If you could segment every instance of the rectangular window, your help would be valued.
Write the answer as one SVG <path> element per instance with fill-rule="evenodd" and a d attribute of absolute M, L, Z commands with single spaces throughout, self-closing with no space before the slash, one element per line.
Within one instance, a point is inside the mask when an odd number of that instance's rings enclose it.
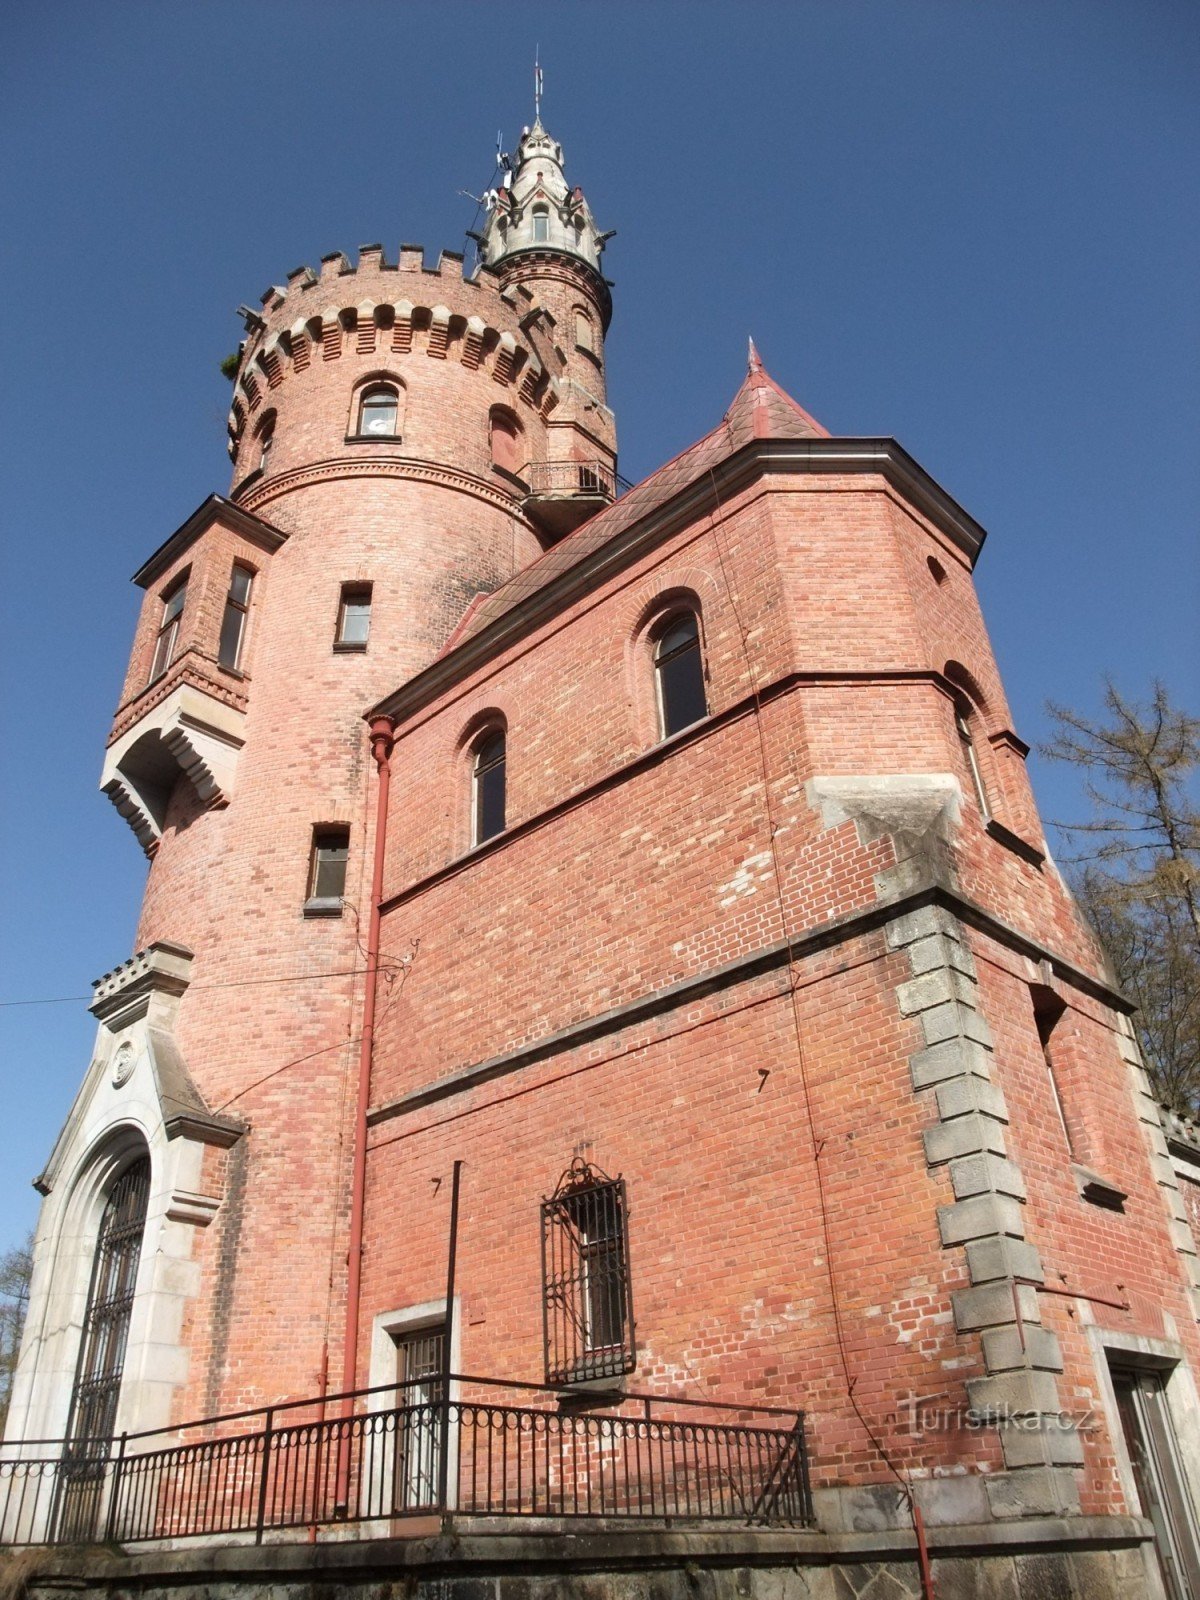
<path fill-rule="evenodd" d="M 1113 1365 L 1111 1372 L 1121 1426 L 1140 1503 L 1138 1511 L 1151 1522 L 1154 1534 L 1153 1547 L 1167 1596 L 1172 1600 L 1186 1600 L 1200 1593 L 1200 1539 L 1190 1505 L 1187 1484 L 1167 1403 L 1163 1376 L 1159 1371 L 1123 1369 Z"/>
<path fill-rule="evenodd" d="M 218 656 L 219 664 L 234 671 L 239 669 L 244 642 L 253 576 L 252 570 L 236 563 L 232 569 L 230 584 L 225 606 L 220 635 Z"/>
<path fill-rule="evenodd" d="M 547 1384 L 558 1385 L 615 1377 L 632 1370 L 636 1360 L 626 1234 L 626 1195 L 623 1180 L 610 1178 L 579 1159 L 565 1173 L 554 1195 L 542 1202 L 543 1300 Z"/>
<path fill-rule="evenodd" d="M 307 915 L 340 915 L 343 903 L 349 847 L 349 829 L 345 827 L 323 826 L 314 830 L 310 862 L 308 894 L 304 909 Z"/>
<path fill-rule="evenodd" d="M 185 605 L 187 589 L 186 574 L 164 598 L 162 619 L 159 627 L 149 681 L 153 682 L 165 673 L 176 653 L 181 616 Z"/>
<path fill-rule="evenodd" d="M 372 593 L 372 585 L 359 583 L 342 585 L 335 642 L 335 649 L 346 650 L 366 650 L 370 628 Z"/>

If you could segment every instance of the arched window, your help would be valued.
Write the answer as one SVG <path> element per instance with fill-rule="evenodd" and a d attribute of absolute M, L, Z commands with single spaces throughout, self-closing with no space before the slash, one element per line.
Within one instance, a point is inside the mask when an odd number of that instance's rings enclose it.
<path fill-rule="evenodd" d="M 591 316 L 580 307 L 576 307 L 574 312 L 575 330 L 575 342 L 577 347 L 590 353 L 594 353 L 595 347 L 594 331 Z"/>
<path fill-rule="evenodd" d="M 105 1457 L 113 1435 L 146 1218 L 150 1180 L 150 1160 L 145 1154 L 126 1167 L 111 1190 L 102 1215 L 94 1256 L 60 1474 L 60 1489 L 55 1528 L 56 1543 L 85 1542 L 95 1538 L 105 1482 Z"/>
<path fill-rule="evenodd" d="M 543 205 L 537 205 L 532 210 L 533 238 L 534 243 L 544 243 L 549 241 L 549 209 Z"/>
<path fill-rule="evenodd" d="M 399 400 L 398 391 L 394 386 L 386 384 L 373 384 L 362 391 L 359 402 L 357 431 L 360 436 L 393 437 L 398 434 Z"/>
<path fill-rule="evenodd" d="M 187 590 L 187 575 L 185 572 L 163 596 L 163 611 L 157 635 L 149 682 L 153 682 L 165 673 L 175 656 L 182 613 L 185 605 Z"/>
<path fill-rule="evenodd" d="M 515 475 L 519 473 L 524 464 L 521 426 L 516 417 L 504 407 L 496 406 L 489 412 L 489 439 L 492 462 L 495 466 Z"/>
<path fill-rule="evenodd" d="M 675 612 L 661 624 L 654 644 L 654 655 L 661 737 L 666 738 L 708 716 L 704 677 L 704 670 L 697 616 L 692 610 Z"/>
<path fill-rule="evenodd" d="M 991 810 L 975 744 L 974 731 L 976 723 L 973 706 L 966 696 L 959 694 L 955 700 L 955 724 L 965 774 L 974 793 L 981 813 L 985 822 L 991 819 Z"/>
<path fill-rule="evenodd" d="M 473 843 L 479 844 L 505 830 L 506 822 L 506 736 L 504 730 L 498 729 L 486 734 L 475 747 L 473 770 Z"/>

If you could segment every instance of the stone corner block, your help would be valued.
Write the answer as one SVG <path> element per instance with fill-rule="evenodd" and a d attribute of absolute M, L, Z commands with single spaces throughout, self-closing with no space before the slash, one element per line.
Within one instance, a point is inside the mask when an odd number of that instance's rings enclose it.
<path fill-rule="evenodd" d="M 944 1246 L 950 1246 L 993 1235 L 1007 1235 L 1018 1238 L 1024 1238 L 1024 1217 L 1022 1205 L 1011 1197 L 988 1193 L 938 1208 L 938 1224 Z"/>
<path fill-rule="evenodd" d="M 1000 1090 L 993 1084 L 973 1076 L 945 1082 L 937 1087 L 936 1094 L 939 1116 L 945 1121 L 974 1112 L 993 1117 L 1002 1123 L 1009 1120 L 1006 1103 Z"/>
<path fill-rule="evenodd" d="M 1010 1161 L 991 1153 L 980 1153 L 954 1160 L 950 1167 L 951 1182 L 956 1198 L 964 1199 L 990 1191 L 1024 1201 L 1027 1193 L 1025 1183 L 1019 1168 Z"/>
<path fill-rule="evenodd" d="M 1084 1461 L 1083 1443 L 1078 1430 L 1069 1420 L 1051 1416 L 1000 1424 L 999 1432 L 1006 1466 L 1010 1468 L 1082 1466 Z"/>
<path fill-rule="evenodd" d="M 985 1480 L 993 1516 L 999 1519 L 1010 1519 L 1028 1516 L 1054 1516 L 1078 1514 L 1080 1509 L 1079 1492 L 1074 1473 L 1066 1467 L 1036 1467 L 992 1474 Z"/>
<path fill-rule="evenodd" d="M 1015 1369 L 1029 1368 L 1061 1373 L 1064 1366 L 1060 1343 L 1056 1334 L 1042 1327 L 1025 1325 L 1020 1331 L 1015 1324 L 986 1330 L 982 1335 L 984 1359 L 989 1373 L 993 1374 Z"/>
<path fill-rule="evenodd" d="M 1025 1241 L 1006 1237 L 987 1237 L 968 1242 L 966 1246 L 967 1262 L 972 1284 L 980 1284 L 1000 1279 L 1021 1278 L 1041 1283 L 1045 1278 L 1039 1253 L 1035 1246 Z"/>
<path fill-rule="evenodd" d="M 1038 1322 L 1041 1314 L 1032 1287 L 1000 1281 L 950 1292 L 956 1330 L 960 1333 L 1016 1324 L 1019 1304 L 1022 1323 Z M 993 1379 L 969 1380 L 984 1383 Z M 1057 1396 L 1051 1409 L 1057 1409 Z"/>
<path fill-rule="evenodd" d="M 914 1087 L 919 1090 L 949 1080 L 972 1075 L 986 1081 L 990 1071 L 990 1054 L 979 1044 L 956 1036 L 926 1047 L 909 1057 L 910 1070 Z"/>
<path fill-rule="evenodd" d="M 994 1119 L 974 1113 L 944 1123 L 940 1122 L 924 1130 L 923 1139 L 927 1164 L 932 1167 L 966 1156 L 988 1152 L 1002 1156 L 1006 1154 L 1006 1143 L 1003 1125 Z"/>

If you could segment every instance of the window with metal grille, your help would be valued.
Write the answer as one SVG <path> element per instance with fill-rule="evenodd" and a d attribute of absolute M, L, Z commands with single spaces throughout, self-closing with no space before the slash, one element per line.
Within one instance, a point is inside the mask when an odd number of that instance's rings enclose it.
<path fill-rule="evenodd" d="M 633 1370 L 636 1359 L 626 1232 L 626 1191 L 622 1178 L 613 1179 L 578 1157 L 564 1173 L 553 1195 L 542 1201 L 543 1300 L 546 1382 L 555 1385 L 614 1377 Z"/>
<path fill-rule="evenodd" d="M 113 1437 L 148 1202 L 150 1178 L 149 1156 L 136 1159 L 119 1177 L 106 1202 L 97 1239 L 60 1473 L 55 1538 L 60 1542 L 85 1541 L 95 1537 L 109 1446 Z"/>
<path fill-rule="evenodd" d="M 441 1434 L 440 1414 L 445 1368 L 445 1328 L 441 1325 L 403 1335 L 397 1341 L 399 1392 L 397 1426 L 397 1450 L 394 1483 L 394 1507 L 397 1512 L 410 1512 L 438 1505 Z"/>

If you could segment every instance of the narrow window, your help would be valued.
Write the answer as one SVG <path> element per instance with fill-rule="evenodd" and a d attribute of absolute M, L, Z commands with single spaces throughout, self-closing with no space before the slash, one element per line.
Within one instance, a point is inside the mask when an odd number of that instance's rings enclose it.
<path fill-rule="evenodd" d="M 692 611 L 677 613 L 664 625 L 656 642 L 654 656 L 658 689 L 661 735 L 665 739 L 708 715 L 697 618 Z"/>
<path fill-rule="evenodd" d="M 341 592 L 334 649 L 347 650 L 366 650 L 370 628 L 372 596 L 372 584 L 343 584 Z"/>
<path fill-rule="evenodd" d="M 973 711 L 969 702 L 959 699 L 955 706 L 955 723 L 964 765 L 984 821 L 990 820 L 991 813 L 973 736 Z"/>
<path fill-rule="evenodd" d="M 578 1157 L 563 1175 L 554 1194 L 542 1202 L 543 1298 L 546 1382 L 556 1385 L 617 1376 L 632 1370 L 636 1362 L 626 1231 L 626 1190 L 621 1178 L 613 1179 Z"/>
<path fill-rule="evenodd" d="M 349 829 L 344 827 L 320 827 L 314 830 L 310 861 L 308 895 L 304 911 L 310 915 L 337 915 L 341 912 L 345 887 L 349 847 Z"/>
<path fill-rule="evenodd" d="M 475 753 L 473 779 L 474 795 L 474 843 L 479 844 L 502 832 L 506 825 L 506 736 L 503 730 L 497 730 L 487 735 L 478 745 Z"/>
<path fill-rule="evenodd" d="M 370 436 L 393 436 L 397 433 L 398 396 L 394 387 L 383 385 L 376 385 L 364 390 L 360 401 L 358 424 L 358 434 Z"/>
<path fill-rule="evenodd" d="M 1073 1139 L 1068 1125 L 1062 1096 L 1053 1060 L 1051 1041 L 1054 1030 L 1065 1010 L 1065 1005 L 1053 991 L 1039 984 L 1032 989 L 1032 997 L 1035 1021 L 1050 1087 L 1068 1154 L 1073 1161 L 1075 1154 Z"/>
<path fill-rule="evenodd" d="M 549 212 L 545 206 L 535 206 L 532 213 L 533 229 L 533 242 L 538 243 L 549 242 Z"/>
<path fill-rule="evenodd" d="M 105 1206 L 96 1243 L 66 1435 L 67 1441 L 59 1471 L 59 1492 L 54 1531 L 56 1543 L 89 1542 L 98 1536 L 98 1522 L 105 1488 L 106 1462 L 114 1432 L 146 1216 L 150 1181 L 150 1157 L 142 1156 L 129 1165 L 116 1181 Z"/>
<path fill-rule="evenodd" d="M 489 414 L 489 441 L 493 465 L 517 476 L 523 466 L 521 439 L 522 435 L 519 421 L 504 407 L 493 407 Z"/>
<path fill-rule="evenodd" d="M 588 314 L 580 308 L 576 308 L 574 313 L 575 323 L 575 340 L 577 347 L 589 352 L 595 351 L 592 321 Z"/>
<path fill-rule="evenodd" d="M 165 673 L 176 653 L 181 616 L 186 600 L 187 580 L 185 575 L 164 598 L 163 612 L 157 636 L 149 682 L 153 682 Z"/>
<path fill-rule="evenodd" d="M 243 648 L 253 575 L 251 570 L 239 564 L 234 564 L 225 606 L 219 642 L 218 660 L 221 665 L 232 670 L 239 670 Z"/>
<path fill-rule="evenodd" d="M 263 475 L 267 473 L 274 440 L 274 418 L 264 422 L 259 435 L 259 454 L 258 469 Z"/>
<path fill-rule="evenodd" d="M 436 1506 L 438 1500 L 441 1430 L 440 1413 L 445 1365 L 445 1327 L 441 1325 L 401 1336 L 397 1340 L 398 1372 L 397 1456 L 395 1480 L 395 1511 L 404 1513 Z"/>

